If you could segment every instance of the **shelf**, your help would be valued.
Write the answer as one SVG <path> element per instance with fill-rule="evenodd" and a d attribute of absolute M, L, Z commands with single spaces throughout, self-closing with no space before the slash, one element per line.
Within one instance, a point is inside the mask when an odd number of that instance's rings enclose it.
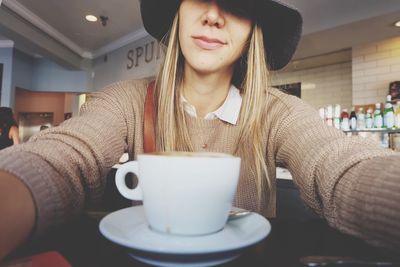
<path fill-rule="evenodd" d="M 375 128 L 371 128 L 373 129 L 356 130 L 347 130 L 342 132 L 347 133 L 357 133 L 364 132 L 381 133 L 400 133 L 400 129 L 393 129 Z"/>

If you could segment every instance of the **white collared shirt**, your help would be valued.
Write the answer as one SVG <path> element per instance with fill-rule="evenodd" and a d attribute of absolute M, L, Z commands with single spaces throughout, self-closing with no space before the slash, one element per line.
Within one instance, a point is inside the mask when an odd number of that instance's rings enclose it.
<path fill-rule="evenodd" d="M 239 115 L 242 102 L 242 98 L 239 90 L 233 85 L 231 85 L 227 96 L 223 104 L 216 110 L 205 115 L 204 119 L 209 120 L 217 118 L 221 120 L 229 123 L 235 125 L 237 122 Z M 184 110 L 190 115 L 194 117 L 198 117 L 197 116 L 196 108 L 185 99 L 182 94 L 181 99 L 183 104 Z"/>

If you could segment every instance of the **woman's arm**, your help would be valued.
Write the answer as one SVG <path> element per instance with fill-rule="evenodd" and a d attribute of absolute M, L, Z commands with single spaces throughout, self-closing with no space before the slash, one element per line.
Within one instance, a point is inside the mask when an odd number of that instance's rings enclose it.
<path fill-rule="evenodd" d="M 279 123 L 276 154 L 276 159 L 286 165 L 292 174 L 294 181 L 300 190 L 303 200 L 319 214 L 326 219 L 330 225 L 346 233 L 362 238 L 371 244 L 388 247 L 400 251 L 400 170 L 397 166 L 400 162 L 400 154 L 381 147 L 376 141 L 356 136 L 348 137 L 342 132 L 324 124 L 316 111 L 311 107 L 298 99 L 289 98 L 287 113 Z"/>
<path fill-rule="evenodd" d="M 0 249 L 0 260 L 28 238 L 33 228 L 35 219 L 35 210 L 32 196 L 29 190 L 23 182 L 18 178 L 6 172 L 0 172 Z"/>
<path fill-rule="evenodd" d="M 10 129 L 9 134 L 9 138 L 13 140 L 13 144 L 15 145 L 20 143 L 18 127 L 14 126 L 13 125 Z"/>
<path fill-rule="evenodd" d="M 0 151 L 0 170 L 19 178 L 29 190 L 35 205 L 34 227 L 32 231 L 32 238 L 38 237 L 53 228 L 69 221 L 83 211 L 84 207 L 100 202 L 105 188 L 107 173 L 125 151 L 133 152 L 131 147 L 142 148 L 141 123 L 145 83 L 141 83 L 141 88 L 135 83 L 115 83 L 105 90 L 92 94 L 89 101 L 82 107 L 80 116 L 69 119 L 59 126 L 40 132 L 22 144 L 9 147 Z M 4 215 L 13 210 L 14 200 L 10 200 L 0 205 L 0 233 L 10 231 L 8 239 L 12 240 L 3 253 L 7 252 L 25 239 L 29 231 L 16 232 L 19 228 L 10 229 L 7 223 L 15 223 L 19 217 L 10 217 L 6 220 Z M 0 176 L 2 183 L 10 184 L 10 178 L 4 179 Z M 33 224 L 28 220 L 27 230 Z M 30 196 L 25 193 L 25 197 Z"/>

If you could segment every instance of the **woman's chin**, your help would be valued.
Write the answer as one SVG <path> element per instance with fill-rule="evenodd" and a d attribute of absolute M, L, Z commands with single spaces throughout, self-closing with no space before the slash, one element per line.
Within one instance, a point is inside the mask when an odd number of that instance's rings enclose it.
<path fill-rule="evenodd" d="M 218 73 L 220 75 L 225 72 L 226 72 L 226 67 L 223 66 L 219 64 L 221 62 L 212 61 L 208 60 L 207 63 L 203 62 L 193 63 L 195 64 L 189 64 L 192 71 L 205 75 Z"/>

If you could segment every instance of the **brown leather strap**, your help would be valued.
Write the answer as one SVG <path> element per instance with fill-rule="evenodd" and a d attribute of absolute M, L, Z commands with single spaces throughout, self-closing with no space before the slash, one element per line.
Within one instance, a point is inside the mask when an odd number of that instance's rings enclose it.
<path fill-rule="evenodd" d="M 148 86 L 145 100 L 144 113 L 144 129 L 143 144 L 144 152 L 147 153 L 155 152 L 156 150 L 155 141 L 154 118 L 154 87 L 155 83 L 153 80 Z"/>

